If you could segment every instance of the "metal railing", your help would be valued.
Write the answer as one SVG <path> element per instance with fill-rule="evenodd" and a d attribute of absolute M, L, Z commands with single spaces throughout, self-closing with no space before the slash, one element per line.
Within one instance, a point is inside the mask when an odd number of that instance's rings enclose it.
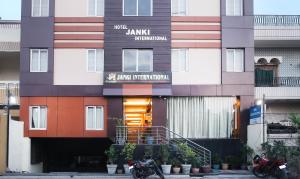
<path fill-rule="evenodd" d="M 255 27 L 256 26 L 300 26 L 300 16 L 298 15 L 256 15 L 258 16 L 254 16 Z"/>
<path fill-rule="evenodd" d="M 16 105 L 20 104 L 19 85 L 19 83 L 0 83 L 0 105 L 7 105 L 8 103 L 8 96 L 14 97 L 14 100 L 16 101 L 10 101 L 11 105 Z"/>
<path fill-rule="evenodd" d="M 117 126 L 116 129 L 116 143 L 122 145 L 126 143 L 146 144 L 151 145 L 158 145 L 162 144 L 177 145 L 181 143 L 186 143 L 197 155 L 202 161 L 205 165 L 210 165 L 211 163 L 211 153 L 212 152 L 207 149 L 188 139 L 187 139 L 180 135 L 163 126 L 139 127 L 121 126 Z"/>
<path fill-rule="evenodd" d="M 281 77 L 265 78 L 261 78 L 255 77 L 255 86 L 258 87 L 300 87 L 300 77 Z"/>

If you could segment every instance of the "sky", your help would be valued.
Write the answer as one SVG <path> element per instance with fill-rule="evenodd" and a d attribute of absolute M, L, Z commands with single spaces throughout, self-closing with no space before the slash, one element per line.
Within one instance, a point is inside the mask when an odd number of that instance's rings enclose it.
<path fill-rule="evenodd" d="M 263 14 L 264 15 L 300 15 L 300 0 L 254 0 L 254 13 L 257 15 Z M 0 0 L 0 17 L 4 20 L 20 20 L 21 8 L 21 0 Z"/>

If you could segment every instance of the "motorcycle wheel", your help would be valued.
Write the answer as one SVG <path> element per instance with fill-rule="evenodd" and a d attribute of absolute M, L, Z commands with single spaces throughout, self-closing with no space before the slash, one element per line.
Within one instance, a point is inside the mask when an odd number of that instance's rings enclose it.
<path fill-rule="evenodd" d="M 277 174 L 277 178 L 280 179 L 288 179 L 287 170 L 285 169 L 281 169 L 283 170 L 278 169 Z"/>
<path fill-rule="evenodd" d="M 132 168 L 131 173 L 134 179 L 141 179 L 137 176 L 137 172 L 134 168 L 133 170 Z"/>
<path fill-rule="evenodd" d="M 252 171 L 255 176 L 259 178 L 265 178 L 269 175 L 267 173 L 263 173 L 259 172 L 259 168 L 258 167 L 254 167 Z"/>

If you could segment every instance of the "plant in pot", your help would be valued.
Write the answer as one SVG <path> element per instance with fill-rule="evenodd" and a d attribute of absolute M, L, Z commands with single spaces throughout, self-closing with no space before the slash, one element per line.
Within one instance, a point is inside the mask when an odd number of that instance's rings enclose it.
<path fill-rule="evenodd" d="M 229 165 L 231 169 L 239 169 L 241 165 L 241 159 L 240 158 L 242 157 L 236 156 L 228 156 L 228 159 L 227 160 Z"/>
<path fill-rule="evenodd" d="M 130 143 L 126 143 L 128 144 L 125 144 L 123 149 L 122 150 L 122 154 L 127 162 L 127 164 L 122 165 L 124 166 L 125 174 L 129 174 L 130 173 L 128 164 L 132 162 L 133 158 L 133 155 L 136 148 L 136 144 Z"/>
<path fill-rule="evenodd" d="M 200 168 L 202 165 L 202 163 L 199 157 L 195 157 L 194 159 L 193 157 L 192 164 L 192 173 L 195 174 L 199 174 L 200 170 Z"/>
<path fill-rule="evenodd" d="M 219 170 L 220 169 L 220 165 L 222 162 L 222 161 L 219 154 L 214 154 L 216 155 L 213 155 L 212 159 L 213 169 L 215 170 Z"/>
<path fill-rule="evenodd" d="M 175 158 L 174 158 L 171 163 L 172 163 L 172 170 L 174 174 L 179 174 L 181 167 L 181 163 L 179 159 Z"/>
<path fill-rule="evenodd" d="M 161 166 L 164 174 L 170 174 L 171 170 L 171 166 L 173 166 L 169 164 L 169 160 L 170 154 L 169 150 L 170 150 L 168 145 L 161 145 L 160 148 L 160 152 L 162 164 Z"/>
<path fill-rule="evenodd" d="M 107 154 L 108 160 L 107 166 L 108 174 L 115 174 L 117 166 L 116 162 L 118 158 L 118 154 L 115 148 L 115 146 L 111 145 L 109 149 L 105 151 L 106 156 Z"/>
<path fill-rule="evenodd" d="M 224 161 L 222 164 L 222 170 L 228 170 L 229 168 L 229 163 L 228 162 L 230 158 L 230 156 L 225 156 Z"/>
<path fill-rule="evenodd" d="M 241 151 L 241 158 L 243 162 L 242 167 L 242 169 L 246 169 L 247 168 L 249 170 L 248 168 L 250 168 L 249 165 L 249 163 L 252 167 L 252 160 L 254 152 L 254 150 L 246 144 L 244 144 Z"/>
<path fill-rule="evenodd" d="M 189 174 L 191 169 L 191 167 L 192 159 L 196 157 L 196 153 L 185 143 L 180 143 L 178 146 L 179 151 L 181 155 L 181 157 L 184 162 L 184 164 L 182 164 L 183 172 L 185 174 Z"/>

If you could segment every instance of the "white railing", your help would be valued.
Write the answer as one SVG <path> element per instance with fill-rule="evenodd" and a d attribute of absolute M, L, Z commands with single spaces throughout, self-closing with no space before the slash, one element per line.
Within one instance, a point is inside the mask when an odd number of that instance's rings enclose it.
<path fill-rule="evenodd" d="M 188 139 L 187 139 L 180 135 L 163 126 L 140 127 L 121 126 L 117 126 L 116 129 L 116 144 L 120 144 L 122 145 L 126 143 L 146 144 L 151 145 L 158 145 L 162 144 L 177 145 L 181 143 L 186 143 L 189 147 L 193 149 L 193 150 L 202 161 L 205 165 L 211 165 L 211 151 L 207 149 Z"/>
<path fill-rule="evenodd" d="M 300 16 L 298 15 L 258 15 L 254 17 L 255 25 L 256 26 L 300 26 Z"/>

